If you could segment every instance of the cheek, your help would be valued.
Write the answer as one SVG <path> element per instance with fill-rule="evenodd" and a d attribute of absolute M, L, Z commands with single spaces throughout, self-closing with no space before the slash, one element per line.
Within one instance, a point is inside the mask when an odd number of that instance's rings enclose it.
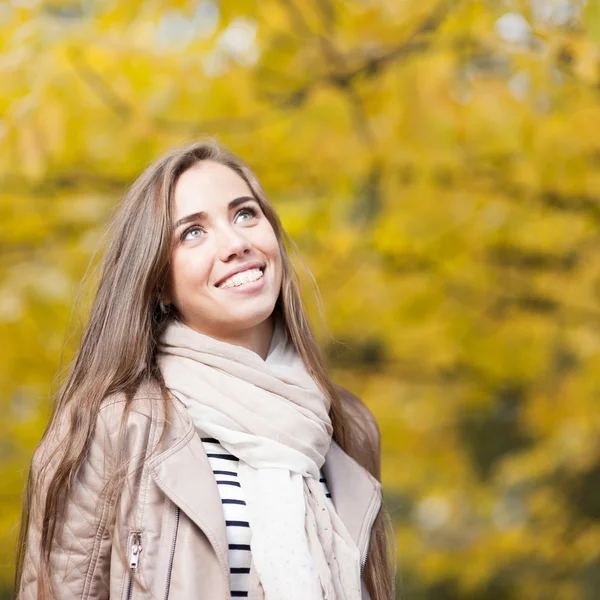
<path fill-rule="evenodd" d="M 281 269 L 281 253 L 278 242 L 274 232 L 269 225 L 269 230 L 263 234 L 263 249 L 262 247 L 263 252 L 270 257 L 272 261 L 276 264 L 279 269 Z"/>
<path fill-rule="evenodd" d="M 272 256 L 279 252 L 279 246 L 277 238 L 271 225 L 265 217 L 261 227 L 259 227 L 257 232 L 259 239 L 262 240 L 263 252 Z"/>
<path fill-rule="evenodd" d="M 272 263 L 276 271 L 275 275 L 277 280 L 281 281 L 283 268 L 283 262 L 281 256 L 281 251 L 278 243 L 275 237 L 270 248 L 270 254 L 272 258 Z"/>
<path fill-rule="evenodd" d="M 208 285 L 210 273 L 210 266 L 206 260 L 202 260 L 202 257 L 193 253 L 182 253 L 173 257 L 171 269 L 170 280 L 171 288 L 175 297 L 183 299 L 189 295 L 197 292 L 204 286 Z"/>

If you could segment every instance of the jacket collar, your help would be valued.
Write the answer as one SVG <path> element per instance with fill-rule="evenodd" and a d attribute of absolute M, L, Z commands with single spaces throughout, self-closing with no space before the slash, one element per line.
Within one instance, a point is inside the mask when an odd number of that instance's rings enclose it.
<path fill-rule="evenodd" d="M 177 442 L 150 461 L 149 466 L 151 475 L 159 487 L 173 503 L 181 509 L 205 534 L 213 547 L 225 573 L 229 573 L 228 544 L 226 537 L 226 528 L 219 491 L 214 482 L 214 475 L 199 435 L 191 421 L 185 433 Z"/>
<path fill-rule="evenodd" d="M 202 443 L 192 423 L 188 421 L 186 430 L 173 444 L 149 462 L 150 473 L 158 486 L 205 534 L 213 547 L 225 573 L 229 573 L 228 544 L 221 500 L 211 467 Z M 323 469 L 336 511 L 358 548 L 363 561 L 366 556 L 371 529 L 381 506 L 381 484 L 332 441 Z"/>
<path fill-rule="evenodd" d="M 363 562 L 367 552 L 371 529 L 382 503 L 382 490 L 380 482 L 369 473 L 352 458 L 336 443 L 332 441 L 323 469 L 336 511 L 357 546 Z"/>

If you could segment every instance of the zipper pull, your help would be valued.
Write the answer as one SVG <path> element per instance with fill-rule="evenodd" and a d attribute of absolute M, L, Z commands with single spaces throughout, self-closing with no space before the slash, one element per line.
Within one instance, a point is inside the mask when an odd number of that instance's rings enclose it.
<path fill-rule="evenodd" d="M 135 531 L 132 535 L 131 545 L 129 559 L 129 566 L 132 571 L 136 571 L 138 564 L 139 560 L 139 556 L 142 550 L 142 544 L 141 533 Z"/>

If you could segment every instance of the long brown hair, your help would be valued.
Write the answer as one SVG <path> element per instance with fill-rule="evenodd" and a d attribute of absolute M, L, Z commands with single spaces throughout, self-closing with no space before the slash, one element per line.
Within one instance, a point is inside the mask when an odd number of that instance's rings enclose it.
<path fill-rule="evenodd" d="M 283 318 L 292 339 L 307 368 L 321 389 L 330 398 L 334 440 L 376 477 L 378 467 L 358 441 L 357 424 L 349 419 L 334 385 L 328 376 L 323 355 L 310 327 L 302 301 L 298 277 L 288 250 L 294 247 L 254 173 L 243 161 L 211 139 L 170 152 L 148 167 L 130 188 L 110 227 L 110 242 L 104 257 L 98 287 L 78 353 L 64 382 L 56 394 L 53 413 L 43 439 L 54 438 L 66 427 L 66 433 L 54 450 L 53 462 L 58 465 L 50 474 L 44 472 L 47 465 L 32 466 L 25 498 L 17 559 L 15 586 L 18 596 L 33 510 L 39 511 L 42 527 L 37 553 L 40 561 L 38 577 L 38 598 L 50 598 L 50 556 L 61 509 L 89 449 L 101 404 L 108 394 L 124 393 L 129 400 L 143 381 L 154 381 L 164 388 L 155 360 L 157 342 L 167 322 L 173 315 L 160 310 L 159 298 L 166 283 L 171 255 L 171 230 L 174 188 L 180 175 L 199 161 L 211 160 L 229 167 L 246 181 L 279 240 L 283 268 L 282 287 L 276 308 Z M 375 522 L 365 573 L 366 584 L 373 600 L 391 600 L 393 592 L 390 555 L 387 547 L 384 510 Z M 104 490 L 114 498 L 121 493 L 125 481 L 121 468 Z M 163 392 L 163 410 L 169 400 Z M 124 420 L 130 408 L 127 402 Z"/>

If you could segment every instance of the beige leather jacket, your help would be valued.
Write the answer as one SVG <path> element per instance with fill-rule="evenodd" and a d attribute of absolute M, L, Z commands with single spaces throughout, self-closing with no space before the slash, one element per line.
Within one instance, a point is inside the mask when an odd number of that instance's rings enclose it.
<path fill-rule="evenodd" d="M 230 598 L 228 579 L 228 543 L 219 492 L 201 441 L 183 405 L 175 399 L 169 411 L 165 438 L 159 442 L 162 426 L 161 400 L 156 388 L 144 385 L 136 395 L 126 425 L 126 455 L 132 458 L 127 477 L 127 484 L 116 511 L 109 511 L 109 504 L 102 492 L 104 484 L 114 471 L 115 448 L 125 401 L 123 395 L 105 399 L 98 418 L 94 440 L 71 494 L 64 518 L 59 525 L 51 559 L 54 598 L 64 599 L 177 600 L 225 600 Z M 357 544 L 364 563 L 368 551 L 371 528 L 381 506 L 381 485 L 333 442 L 323 468 L 337 512 Z M 32 600 L 37 597 L 37 546 L 40 528 L 39 519 L 33 516 L 28 536 L 28 546 L 18 599 Z M 358 399 L 344 390 L 344 402 L 353 417 L 361 422 L 370 439 L 361 440 L 379 451 L 379 438 L 377 426 L 370 412 Z M 47 460 L 54 443 L 46 438 L 34 455 L 33 468 Z M 263 599 L 262 587 L 252 570 L 250 580 L 249 598 Z M 106 517 L 110 512 L 117 515 L 113 520 Z M 363 584 L 363 599 L 369 597 Z"/>

